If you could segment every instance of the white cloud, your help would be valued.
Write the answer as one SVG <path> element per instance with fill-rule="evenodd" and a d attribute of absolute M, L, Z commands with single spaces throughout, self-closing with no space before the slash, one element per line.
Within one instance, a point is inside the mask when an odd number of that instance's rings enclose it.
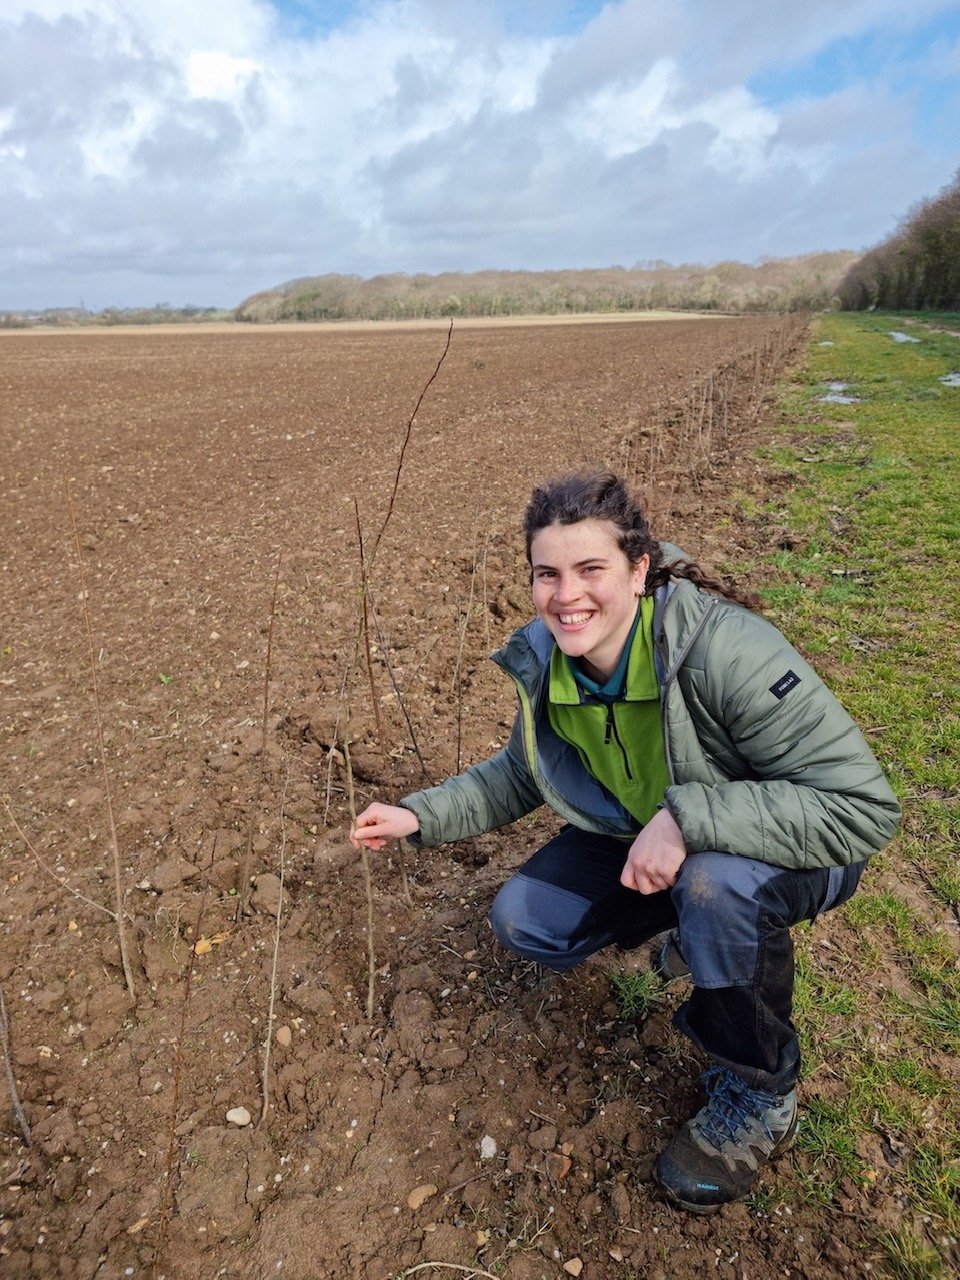
<path fill-rule="evenodd" d="M 681 117 L 672 101 L 676 88 L 677 75 L 675 62 L 662 56 L 656 60 L 640 81 L 627 87 L 611 84 L 602 84 L 585 95 L 581 101 L 567 105 L 564 112 L 574 133 L 611 157 L 627 154 L 654 141 L 661 131 L 679 125 Z"/>
<path fill-rule="evenodd" d="M 186 68 L 186 85 L 191 97 L 216 97 L 236 101 L 242 94 L 257 70 L 257 64 L 252 58 L 239 58 L 220 50 L 196 50 L 188 54 Z"/>
<path fill-rule="evenodd" d="M 0 28 L 0 307 L 74 301 L 80 292 L 94 306 L 152 301 L 236 303 L 249 292 L 293 276 L 321 272 L 600 265 L 654 257 L 709 260 L 862 245 L 880 237 L 911 202 L 943 185 L 956 162 L 933 143 L 918 146 L 910 74 L 947 83 L 957 48 L 940 38 L 929 51 L 904 49 L 903 86 L 885 93 L 876 69 L 852 67 L 847 87 L 821 95 L 815 85 L 779 104 L 761 101 L 748 82 L 779 67 L 799 67 L 833 41 L 878 29 L 897 35 L 939 13 L 960 12 L 960 0 L 724 0 L 598 2 L 594 19 L 571 31 L 570 4 L 424 0 L 368 0 L 342 25 L 305 36 L 262 0 L 8 0 Z"/>

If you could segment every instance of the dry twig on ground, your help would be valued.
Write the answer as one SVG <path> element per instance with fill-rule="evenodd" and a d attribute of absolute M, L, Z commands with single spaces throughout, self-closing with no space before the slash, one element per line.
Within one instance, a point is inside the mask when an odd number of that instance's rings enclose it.
<path fill-rule="evenodd" d="M 21 827 L 9 806 L 5 800 L 4 810 L 18 834 L 37 864 L 42 871 L 79 900 L 105 914 L 112 919 L 116 919 L 116 913 L 102 904 L 84 895 L 53 869 L 44 859 Z"/>

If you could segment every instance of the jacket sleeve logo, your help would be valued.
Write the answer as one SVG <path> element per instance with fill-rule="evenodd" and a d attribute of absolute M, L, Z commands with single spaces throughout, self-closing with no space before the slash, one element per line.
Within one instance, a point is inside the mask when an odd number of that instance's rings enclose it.
<path fill-rule="evenodd" d="M 772 685 L 769 690 L 778 700 L 782 700 L 788 693 L 800 683 L 800 679 L 793 670 L 789 670 Z"/>

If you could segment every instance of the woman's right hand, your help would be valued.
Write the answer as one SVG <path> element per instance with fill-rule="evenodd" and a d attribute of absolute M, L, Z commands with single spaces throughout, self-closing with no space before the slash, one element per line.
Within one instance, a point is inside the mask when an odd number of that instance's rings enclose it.
<path fill-rule="evenodd" d="M 419 819 L 410 809 L 375 802 L 371 804 L 359 815 L 349 834 L 350 843 L 358 850 L 362 845 L 371 850 L 381 850 L 389 839 L 399 839 L 416 833 L 419 829 Z"/>

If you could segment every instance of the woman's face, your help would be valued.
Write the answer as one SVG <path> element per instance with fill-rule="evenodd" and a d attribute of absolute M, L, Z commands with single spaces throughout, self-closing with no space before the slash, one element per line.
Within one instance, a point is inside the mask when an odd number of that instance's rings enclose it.
<path fill-rule="evenodd" d="M 613 674 L 632 624 L 649 567 L 649 556 L 645 555 L 633 566 L 619 544 L 616 526 L 610 521 L 589 519 L 573 524 L 552 524 L 537 532 L 531 540 L 533 599 L 538 613 L 564 654 L 579 659 L 586 673 L 601 682 Z"/>

